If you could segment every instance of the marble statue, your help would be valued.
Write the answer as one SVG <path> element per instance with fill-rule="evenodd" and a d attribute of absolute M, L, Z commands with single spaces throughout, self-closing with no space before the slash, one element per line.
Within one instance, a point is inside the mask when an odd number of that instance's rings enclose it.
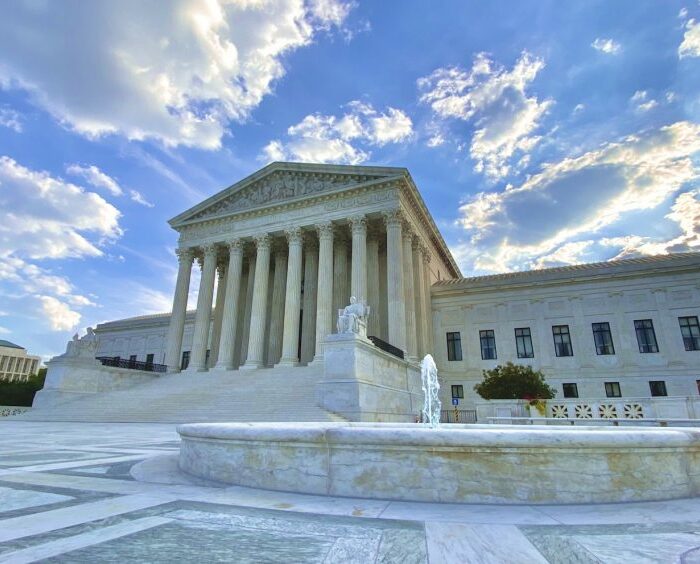
<path fill-rule="evenodd" d="M 97 336 L 92 328 L 88 326 L 86 335 L 82 338 L 76 333 L 68 344 L 67 347 L 66 352 L 63 356 L 71 357 L 88 358 L 93 361 L 97 352 L 98 344 Z"/>
<path fill-rule="evenodd" d="M 367 333 L 367 318 L 370 312 L 370 308 L 357 300 L 354 296 L 350 298 L 350 304 L 343 309 L 338 311 L 337 332 L 340 334 L 345 334 L 354 333 L 366 337 Z"/>
<path fill-rule="evenodd" d="M 428 353 L 421 363 L 421 371 L 422 389 L 424 396 L 423 421 L 427 423 L 432 427 L 438 426 L 440 421 L 441 407 L 441 402 L 439 398 L 439 384 L 437 367 L 432 356 Z"/>

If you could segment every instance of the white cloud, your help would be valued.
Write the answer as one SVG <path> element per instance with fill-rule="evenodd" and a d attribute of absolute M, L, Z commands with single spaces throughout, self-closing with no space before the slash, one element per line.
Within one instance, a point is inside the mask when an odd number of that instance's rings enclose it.
<path fill-rule="evenodd" d="M 4 155 L 0 160 L 0 280 L 15 287 L 21 292 L 39 301 L 44 314 L 56 313 L 58 317 L 49 321 L 52 328 L 66 326 L 68 320 L 80 315 L 69 308 L 94 305 L 92 301 L 75 292 L 73 285 L 66 277 L 56 275 L 31 261 L 46 259 L 79 258 L 102 255 L 101 245 L 120 236 L 119 211 L 96 193 L 88 192 L 75 185 L 53 177 L 45 172 L 30 170 Z"/>
<path fill-rule="evenodd" d="M 688 13 L 688 12 L 687 8 L 684 7 L 680 9 L 680 10 L 677 17 L 680 19 L 684 19 L 687 17 Z"/>
<path fill-rule="evenodd" d="M 116 2 L 73 2 L 68 4 L 51 2 L 11 3 L 4 6 L 0 26 L 0 86 L 23 89 L 31 93 L 34 102 L 71 129 L 89 137 L 120 133 L 130 139 L 156 139 L 169 146 L 183 145 L 217 150 L 230 121 L 244 121 L 284 74 L 283 55 L 311 43 L 316 32 L 340 25 L 352 6 L 340 0 L 231 0 L 178 0 L 146 3 L 136 0 Z"/>
<path fill-rule="evenodd" d="M 678 49 L 678 54 L 679 58 L 692 57 L 700 57 L 700 22 L 696 22 L 693 18 L 687 21 L 685 28 L 686 28 L 683 40 Z"/>
<path fill-rule="evenodd" d="M 617 42 L 609 38 L 605 39 L 601 38 L 597 38 L 591 43 L 591 47 L 603 53 L 613 55 L 617 55 L 621 50 L 621 45 Z"/>
<path fill-rule="evenodd" d="M 577 114 L 581 112 L 585 109 L 585 105 L 581 103 L 579 103 L 574 107 L 573 112 L 575 114 Z"/>
<path fill-rule="evenodd" d="M 48 323 L 52 330 L 59 331 L 69 331 L 75 328 L 79 324 L 81 317 L 80 313 L 74 311 L 65 303 L 51 296 L 39 296 L 40 306 L 41 313 L 45 316 Z"/>
<path fill-rule="evenodd" d="M 490 271 L 512 270 L 535 265 L 539 259 L 556 251 L 566 244 L 586 239 L 617 222 L 628 212 L 654 209 L 700 175 L 691 157 L 700 151 L 700 123 L 678 122 L 671 125 L 633 135 L 580 156 L 545 165 L 541 171 L 519 186 L 509 186 L 503 191 L 478 194 L 462 206 L 460 222 L 470 235 L 469 244 L 475 251 L 466 257 L 473 260 L 474 268 Z M 685 244 L 689 245 L 692 221 L 682 210 L 694 210 L 688 195 L 681 195 L 675 204 L 673 220 L 679 223 L 686 234 Z M 564 250 L 570 253 L 586 249 L 572 246 Z M 690 217 L 695 217 L 694 211 L 689 211 Z"/>
<path fill-rule="evenodd" d="M 10 108 L 6 107 L 0 107 L 0 126 L 6 127 L 13 130 L 18 133 L 21 133 L 23 130 L 20 114 Z"/>
<path fill-rule="evenodd" d="M 658 105 L 657 101 L 648 97 L 647 91 L 636 91 L 630 99 L 630 103 L 635 106 L 635 110 L 643 112 L 649 111 Z"/>
<path fill-rule="evenodd" d="M 83 166 L 76 164 L 71 164 L 66 169 L 66 173 L 82 178 L 91 185 L 96 188 L 104 189 L 114 196 L 120 196 L 124 193 L 116 180 L 103 172 L 96 166 Z"/>
<path fill-rule="evenodd" d="M 551 100 L 539 101 L 536 96 L 529 96 L 525 91 L 544 67 L 544 61 L 524 52 L 510 71 L 493 62 L 484 52 L 476 56 L 471 69 L 467 71 L 457 67 L 439 68 L 430 75 L 417 80 L 422 102 L 429 104 L 437 116 L 444 119 L 457 119 L 474 122 L 477 128 L 471 140 L 470 155 L 476 162 L 475 169 L 494 179 L 502 178 L 511 172 L 510 159 L 518 153 L 528 153 L 539 143 L 540 137 L 533 134 L 540 124 L 540 120 L 552 104 Z"/>
<path fill-rule="evenodd" d="M 145 198 L 141 193 L 135 190 L 130 190 L 130 196 L 132 200 L 139 204 L 152 209 L 155 205 L 147 200 Z"/>
<path fill-rule="evenodd" d="M 390 107 L 383 113 L 379 113 L 370 104 L 354 101 L 347 105 L 348 111 L 341 116 L 316 114 L 308 115 L 299 123 L 287 129 L 287 141 L 273 140 L 264 148 L 263 158 L 270 161 L 283 160 L 309 161 L 313 162 L 355 164 L 361 163 L 371 157 L 368 147 L 408 141 L 413 135 L 413 125 L 410 117 L 400 110 Z"/>
<path fill-rule="evenodd" d="M 6 335 L 11 333 L 12 332 L 8 329 L 4 327 L 0 326 L 0 334 L 4 334 Z"/>

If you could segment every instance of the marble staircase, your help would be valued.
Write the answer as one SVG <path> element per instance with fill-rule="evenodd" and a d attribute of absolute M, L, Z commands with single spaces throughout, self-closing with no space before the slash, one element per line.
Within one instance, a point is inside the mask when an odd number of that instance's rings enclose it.
<path fill-rule="evenodd" d="M 290 367 L 243 371 L 185 373 L 164 375 L 156 380 L 124 390 L 95 394 L 86 394 L 49 407 L 37 408 L 17 417 L 25 420 L 50 421 L 129 422 L 171 422 L 176 423 L 210 421 L 345 421 L 340 417 L 316 405 L 316 382 L 322 378 L 322 366 Z"/>

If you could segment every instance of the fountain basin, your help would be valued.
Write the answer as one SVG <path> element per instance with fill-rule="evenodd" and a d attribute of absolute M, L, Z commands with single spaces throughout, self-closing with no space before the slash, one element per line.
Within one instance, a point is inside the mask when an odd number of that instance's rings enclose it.
<path fill-rule="evenodd" d="M 444 425 L 434 430 L 418 424 L 384 423 L 197 423 L 178 426 L 182 441 L 178 466 L 187 473 L 210 480 L 249 487 L 323 495 L 434 502 L 476 503 L 588 503 L 659 500 L 697 496 L 700 492 L 700 428 L 581 428 L 546 426 Z"/>

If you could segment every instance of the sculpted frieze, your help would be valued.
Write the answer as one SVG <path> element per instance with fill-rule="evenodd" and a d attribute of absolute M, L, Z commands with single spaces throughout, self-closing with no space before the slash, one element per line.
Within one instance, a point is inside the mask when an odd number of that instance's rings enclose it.
<path fill-rule="evenodd" d="M 201 219 L 245 210 L 269 203 L 273 203 L 313 194 L 329 191 L 342 187 L 352 187 L 362 183 L 368 182 L 379 177 L 364 175 L 336 175 L 316 173 L 275 172 L 215 203 L 195 215 L 190 219 Z"/>

